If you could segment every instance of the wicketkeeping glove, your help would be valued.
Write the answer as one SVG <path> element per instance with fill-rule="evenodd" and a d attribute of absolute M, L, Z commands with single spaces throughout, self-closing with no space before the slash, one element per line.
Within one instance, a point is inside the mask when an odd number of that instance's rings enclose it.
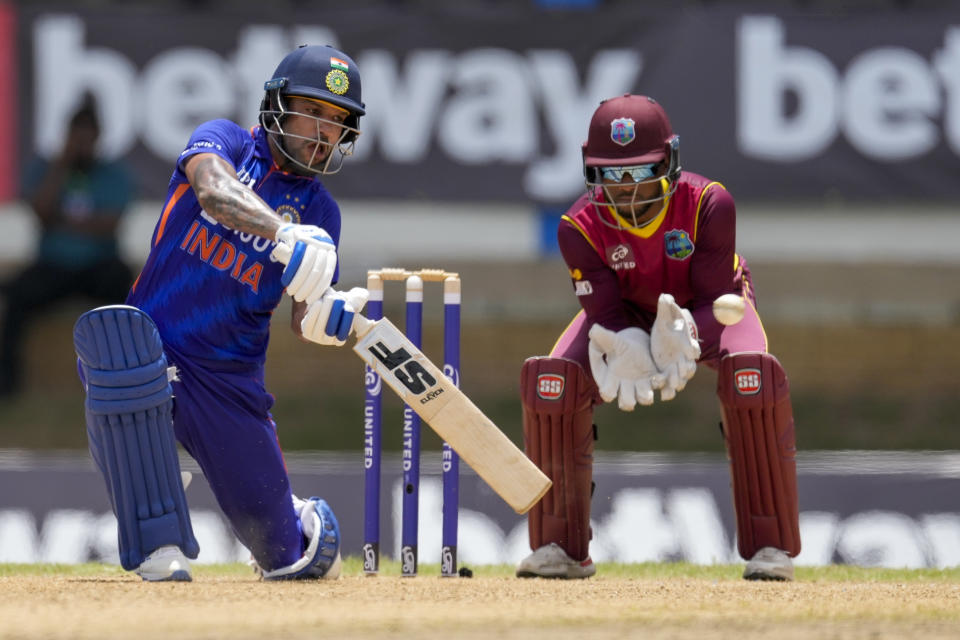
<path fill-rule="evenodd" d="M 329 234 L 322 229 L 313 225 L 287 224 L 279 229 L 276 236 L 277 245 L 270 254 L 286 266 L 281 276 L 281 281 L 287 292 L 296 300 L 311 304 L 319 299 L 331 285 L 337 262 L 336 248 Z"/>
<path fill-rule="evenodd" d="M 657 315 L 651 330 L 651 352 L 655 364 L 665 377 L 665 383 L 661 391 L 661 401 L 673 400 L 677 392 L 682 390 L 695 373 L 697 360 L 700 356 L 701 351 L 697 337 L 697 328 L 691 313 L 677 305 L 672 295 L 664 293 L 659 296 Z"/>
<path fill-rule="evenodd" d="M 589 356 L 592 372 L 604 402 L 611 402 L 617 397 L 619 409 L 632 412 L 637 402 L 643 405 L 651 405 L 654 400 L 654 390 L 663 387 L 664 379 L 657 369 L 650 352 L 650 336 L 640 328 L 628 328 L 615 333 L 597 324 L 590 328 Z"/>
<path fill-rule="evenodd" d="M 345 293 L 329 288 L 319 300 L 309 305 L 307 312 L 301 323 L 301 330 L 304 337 L 313 342 L 325 345 L 342 346 L 352 330 L 356 314 L 361 311 L 369 297 L 369 293 L 365 288 L 356 287 Z"/>

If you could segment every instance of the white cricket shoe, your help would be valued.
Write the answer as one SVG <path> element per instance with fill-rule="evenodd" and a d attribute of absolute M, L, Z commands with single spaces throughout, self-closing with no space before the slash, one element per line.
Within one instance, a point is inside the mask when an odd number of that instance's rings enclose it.
<path fill-rule="evenodd" d="M 590 577 L 596 573 L 596 568 L 593 562 L 589 557 L 582 561 L 573 560 L 557 543 L 550 543 L 539 548 L 520 562 L 516 571 L 517 577 L 525 578 L 538 577 L 548 578 L 579 579 Z"/>
<path fill-rule="evenodd" d="M 143 563 L 134 571 L 145 581 L 192 581 L 188 560 L 179 547 L 172 545 L 166 545 L 157 549 L 147 556 Z"/>
<path fill-rule="evenodd" d="M 755 553 L 753 557 L 748 561 L 743 575 L 743 579 L 752 580 L 792 581 L 794 577 L 794 567 L 791 559 L 784 551 L 771 547 L 763 547 Z"/>

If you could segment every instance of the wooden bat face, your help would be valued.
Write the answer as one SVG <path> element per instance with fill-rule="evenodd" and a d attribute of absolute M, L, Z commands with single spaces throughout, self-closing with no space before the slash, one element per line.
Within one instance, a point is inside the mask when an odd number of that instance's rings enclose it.
<path fill-rule="evenodd" d="M 381 319 L 353 348 L 395 391 L 412 408 L 425 420 L 429 420 L 452 397 L 451 390 L 456 388 L 389 320 Z"/>
<path fill-rule="evenodd" d="M 401 398 L 414 411 L 445 441 L 518 513 L 526 513 L 547 491 L 552 483 L 495 424 L 491 421 L 394 325 L 387 318 L 372 322 L 358 315 L 357 333 L 359 337 L 353 349 Z"/>

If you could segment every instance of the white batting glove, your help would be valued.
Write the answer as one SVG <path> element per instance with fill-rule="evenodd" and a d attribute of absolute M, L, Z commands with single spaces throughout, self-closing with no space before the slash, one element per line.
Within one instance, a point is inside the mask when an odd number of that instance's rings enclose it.
<path fill-rule="evenodd" d="M 616 332 L 608 330 L 598 324 L 594 324 L 589 331 L 589 356 L 592 372 L 601 396 L 605 402 L 612 402 L 616 397 L 620 410 L 632 411 L 638 401 L 642 405 L 651 405 L 654 400 L 654 390 L 663 387 L 664 379 L 657 369 L 650 352 L 650 336 L 640 328 L 629 328 Z"/>
<path fill-rule="evenodd" d="M 659 296 L 657 315 L 651 330 L 651 351 L 654 362 L 665 377 L 665 383 L 661 391 L 661 401 L 672 400 L 678 392 L 684 389 L 686 384 L 695 374 L 697 361 L 701 353 L 699 342 L 697 338 L 697 328 L 691 313 L 677 305 L 672 295 L 664 293 Z"/>
<path fill-rule="evenodd" d="M 322 229 L 313 225 L 287 224 L 280 228 L 275 236 L 277 244 L 271 253 L 272 257 L 286 265 L 281 277 L 281 281 L 287 292 L 296 300 L 311 304 L 319 299 L 331 284 L 337 263 L 336 248 L 329 234 Z"/>
<path fill-rule="evenodd" d="M 354 320 L 369 298 L 369 293 L 365 288 L 356 287 L 345 293 L 329 288 L 319 300 L 309 305 L 301 324 L 301 330 L 304 337 L 313 342 L 324 345 L 342 346 L 353 329 Z"/>

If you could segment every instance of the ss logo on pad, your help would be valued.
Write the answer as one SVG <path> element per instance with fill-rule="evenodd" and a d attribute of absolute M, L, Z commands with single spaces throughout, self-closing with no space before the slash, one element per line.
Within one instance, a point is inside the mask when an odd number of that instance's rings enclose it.
<path fill-rule="evenodd" d="M 541 399 L 548 400 L 559 400 L 563 395 L 565 380 L 563 376 L 556 374 L 540 374 L 537 379 L 537 394 Z"/>
<path fill-rule="evenodd" d="M 733 374 L 737 392 L 742 395 L 754 395 L 760 392 L 761 386 L 761 373 L 759 369 L 753 368 L 739 369 Z"/>

